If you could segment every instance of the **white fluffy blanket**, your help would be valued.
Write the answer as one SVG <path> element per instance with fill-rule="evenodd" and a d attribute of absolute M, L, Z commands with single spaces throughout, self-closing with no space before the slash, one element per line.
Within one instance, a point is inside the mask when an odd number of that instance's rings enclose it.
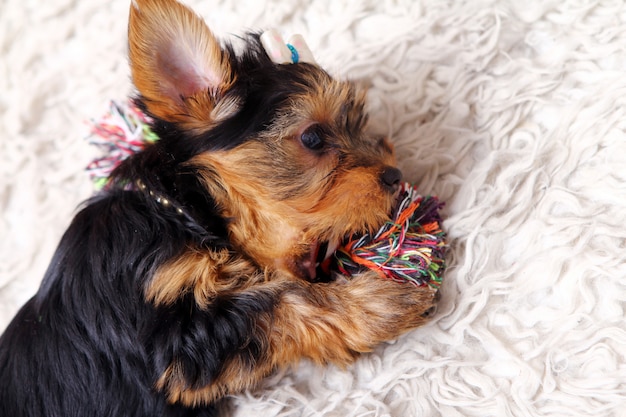
<path fill-rule="evenodd" d="M 444 280 L 443 299 L 434 322 L 364 356 L 348 369 L 320 368 L 306 362 L 270 378 L 261 389 L 236 397 L 237 416 L 626 416 L 626 122 L 626 7 L 623 1 L 543 0 L 510 1 L 348 0 L 188 0 L 220 36 L 227 38 L 253 28 L 278 27 L 287 34 L 303 33 L 320 63 L 336 76 L 360 79 L 370 85 L 371 128 L 393 137 L 405 177 L 448 203 L 443 211 L 450 244 L 449 269 Z M 79 203 L 94 191 L 83 167 L 99 152 L 83 140 L 89 129 L 86 121 L 105 112 L 109 99 L 123 99 L 131 90 L 125 53 L 128 1 L 5 0 L 0 3 L 0 328 L 4 328 L 19 306 L 34 293 L 56 245 Z"/>

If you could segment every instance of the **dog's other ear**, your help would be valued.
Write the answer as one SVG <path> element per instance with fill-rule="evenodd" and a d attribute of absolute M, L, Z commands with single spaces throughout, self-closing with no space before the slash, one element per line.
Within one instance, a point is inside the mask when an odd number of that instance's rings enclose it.
<path fill-rule="evenodd" d="M 128 35 L 129 39 L 129 55 L 132 77 L 134 84 L 151 114 L 166 121 L 173 122 L 188 130 L 203 131 L 232 111 L 236 104 L 235 98 L 225 99 L 226 93 L 235 81 L 235 75 L 232 70 L 228 50 L 223 50 L 218 41 L 200 17 L 176 0 L 131 0 Z"/>

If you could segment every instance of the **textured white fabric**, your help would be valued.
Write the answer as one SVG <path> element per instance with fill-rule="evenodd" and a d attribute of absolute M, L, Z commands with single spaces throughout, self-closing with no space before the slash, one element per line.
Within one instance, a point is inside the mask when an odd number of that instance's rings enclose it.
<path fill-rule="evenodd" d="M 235 397 L 236 416 L 449 416 L 626 416 L 626 408 L 626 124 L 626 8 L 623 1 L 541 0 L 516 1 L 339 0 L 188 0 L 219 35 L 230 39 L 248 29 L 278 27 L 286 34 L 303 33 L 318 62 L 337 76 L 359 79 L 370 87 L 371 128 L 392 137 L 406 178 L 419 184 L 422 193 L 435 193 L 448 203 L 443 211 L 451 248 L 440 308 L 434 322 L 364 356 L 348 369 L 320 368 L 306 362 L 270 378 L 260 390 Z M 58 241 L 79 203 L 93 192 L 83 168 L 98 153 L 84 141 L 88 119 L 105 113 L 109 99 L 122 99 L 131 91 L 125 54 L 128 1 L 4 0 L 0 5 L 0 328 L 4 328 L 19 306 L 34 293 Z"/>

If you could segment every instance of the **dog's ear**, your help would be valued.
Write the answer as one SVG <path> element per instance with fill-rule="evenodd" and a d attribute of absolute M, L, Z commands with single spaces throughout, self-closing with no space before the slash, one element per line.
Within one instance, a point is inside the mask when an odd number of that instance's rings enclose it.
<path fill-rule="evenodd" d="M 235 81 L 235 75 L 231 67 L 229 52 L 221 47 L 219 42 L 201 18 L 192 11 L 175 0 L 132 0 L 129 19 L 129 55 L 132 77 L 134 84 L 151 114 L 166 121 L 178 123 L 183 129 L 201 131 L 206 129 L 233 110 L 236 105 L 235 98 L 225 99 L 225 95 Z"/>

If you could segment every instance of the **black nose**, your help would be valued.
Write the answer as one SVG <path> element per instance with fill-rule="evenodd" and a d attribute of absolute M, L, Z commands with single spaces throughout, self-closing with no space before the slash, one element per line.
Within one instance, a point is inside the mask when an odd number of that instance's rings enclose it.
<path fill-rule="evenodd" d="M 402 172 L 398 169 L 394 167 L 387 166 L 383 170 L 380 176 L 381 182 L 383 186 L 393 192 L 398 184 L 399 185 L 402 178 Z"/>

